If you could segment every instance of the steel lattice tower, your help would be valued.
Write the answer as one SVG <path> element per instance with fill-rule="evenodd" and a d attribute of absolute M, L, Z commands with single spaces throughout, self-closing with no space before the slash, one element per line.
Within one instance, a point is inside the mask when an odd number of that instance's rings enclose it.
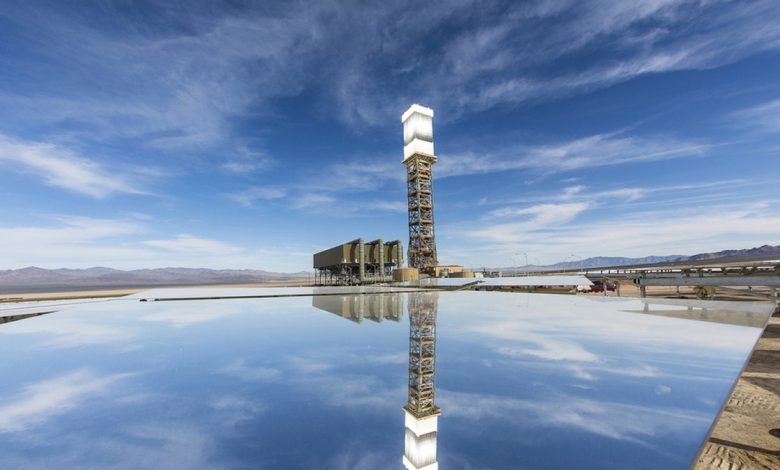
<path fill-rule="evenodd" d="M 432 166 L 438 160 L 434 154 L 432 131 L 433 110 L 414 104 L 401 116 L 404 129 L 404 164 L 407 170 L 407 185 L 409 228 L 408 262 L 410 267 L 421 269 L 430 269 L 438 264 L 434 232 L 433 201 Z"/>

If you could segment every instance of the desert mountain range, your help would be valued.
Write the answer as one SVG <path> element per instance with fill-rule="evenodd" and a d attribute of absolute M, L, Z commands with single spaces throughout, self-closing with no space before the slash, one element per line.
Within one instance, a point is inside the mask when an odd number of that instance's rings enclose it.
<path fill-rule="evenodd" d="M 283 273 L 249 269 L 217 269 L 167 268 L 131 270 L 127 271 L 101 267 L 96 267 L 85 269 L 46 269 L 35 267 L 28 267 L 20 269 L 0 270 L 0 293 L 22 292 L 38 292 L 48 290 L 66 290 L 74 288 L 85 289 L 143 287 L 187 285 L 238 284 L 303 279 L 310 277 L 310 272 Z M 733 261 L 749 261 L 761 259 L 780 259 L 780 246 L 765 245 L 755 248 L 704 253 L 688 256 L 679 255 L 665 256 L 652 256 L 637 258 L 615 257 L 595 257 L 540 266 L 535 265 L 486 269 L 508 271 L 547 271 L 569 269 L 652 264 L 657 263 L 716 260 Z M 482 268 L 473 267 L 476 271 Z"/>

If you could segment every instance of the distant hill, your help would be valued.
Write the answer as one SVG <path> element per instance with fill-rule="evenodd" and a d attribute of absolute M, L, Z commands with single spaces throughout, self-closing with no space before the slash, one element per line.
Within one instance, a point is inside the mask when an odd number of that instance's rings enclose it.
<path fill-rule="evenodd" d="M 765 245 L 749 249 L 729 250 L 685 256 L 684 255 L 650 256 L 638 258 L 620 257 L 592 257 L 581 260 L 561 262 L 549 265 L 532 265 L 515 267 L 487 268 L 491 270 L 510 271 L 550 271 L 572 269 L 617 266 L 641 265 L 672 262 L 686 262 L 718 260 L 727 261 L 738 261 L 780 259 L 780 246 Z"/>
<path fill-rule="evenodd" d="M 727 250 L 711 253 L 703 253 L 690 256 L 684 256 L 676 261 L 698 261 L 718 259 L 729 258 L 738 258 L 736 259 L 747 258 L 780 259 L 780 245 L 776 246 L 768 245 L 764 245 L 760 247 L 738 250 Z"/>
<path fill-rule="evenodd" d="M 283 273 L 246 269 L 231 269 L 219 270 L 209 269 L 175 268 L 143 269 L 126 271 L 103 267 L 96 267 L 85 269 L 46 269 L 35 267 L 27 267 L 22 269 L 8 270 L 0 270 L 0 294 L 71 290 L 76 289 L 90 290 L 96 289 L 168 286 L 230 284 L 259 283 L 274 281 L 305 279 L 310 276 L 310 272 Z M 663 256 L 650 256 L 638 258 L 618 257 L 593 257 L 581 260 L 561 262 L 550 265 L 532 265 L 515 267 L 485 268 L 489 270 L 508 271 L 544 271 L 615 266 L 640 265 L 673 262 L 686 262 L 720 260 L 727 261 L 750 261 L 764 259 L 780 259 L 780 246 L 765 245 L 755 248 L 705 253 L 688 256 L 679 255 Z"/>
<path fill-rule="evenodd" d="M 176 268 L 145 269 L 125 271 L 102 267 L 83 269 L 46 269 L 35 267 L 27 267 L 22 269 L 8 270 L 0 270 L 0 293 L 22 292 L 38 292 L 46 290 L 65 290 L 73 288 L 93 289 L 114 287 L 118 288 L 187 285 L 228 284 L 257 283 L 273 281 L 304 279 L 311 274 L 307 272 L 289 273 L 280 273 L 257 270 L 227 270 Z"/>
<path fill-rule="evenodd" d="M 492 268 L 492 270 L 511 271 L 517 270 L 522 271 L 549 271 L 571 269 L 590 268 L 606 266 L 639 265 L 674 261 L 682 257 L 681 255 L 671 255 L 669 256 L 650 256 L 638 258 L 620 257 L 603 257 L 603 256 L 587 258 L 581 260 L 560 262 L 548 265 L 531 265 L 516 267 Z"/>

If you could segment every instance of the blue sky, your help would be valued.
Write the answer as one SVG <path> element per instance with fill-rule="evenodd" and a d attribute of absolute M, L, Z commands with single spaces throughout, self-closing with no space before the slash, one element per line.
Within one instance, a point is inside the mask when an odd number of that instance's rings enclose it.
<path fill-rule="evenodd" d="M 560 0 L 533 2 L 249 2 L 150 2 L 6 1 L 0 12 L 0 270 L 25 266 L 146 268 L 169 266 L 264 269 L 289 272 L 311 268 L 311 253 L 357 237 L 407 240 L 400 114 L 415 101 L 435 109 L 434 136 L 439 163 L 434 167 L 437 241 L 440 261 L 477 267 L 573 260 L 598 255 L 627 256 L 682 254 L 780 243 L 780 166 L 780 5 L 775 0 L 746 2 L 665 0 L 630 2 Z"/>

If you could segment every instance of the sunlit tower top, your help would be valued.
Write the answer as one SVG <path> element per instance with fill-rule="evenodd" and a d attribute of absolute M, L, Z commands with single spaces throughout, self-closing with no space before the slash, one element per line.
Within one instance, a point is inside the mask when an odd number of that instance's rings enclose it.
<path fill-rule="evenodd" d="M 409 227 L 409 236 L 408 261 L 410 267 L 426 270 L 438 265 L 434 233 L 432 171 L 432 166 L 437 160 L 434 151 L 432 122 L 434 115 L 433 109 L 414 104 L 401 117 L 404 129 L 404 157 L 403 162 L 407 170 L 407 184 Z"/>

